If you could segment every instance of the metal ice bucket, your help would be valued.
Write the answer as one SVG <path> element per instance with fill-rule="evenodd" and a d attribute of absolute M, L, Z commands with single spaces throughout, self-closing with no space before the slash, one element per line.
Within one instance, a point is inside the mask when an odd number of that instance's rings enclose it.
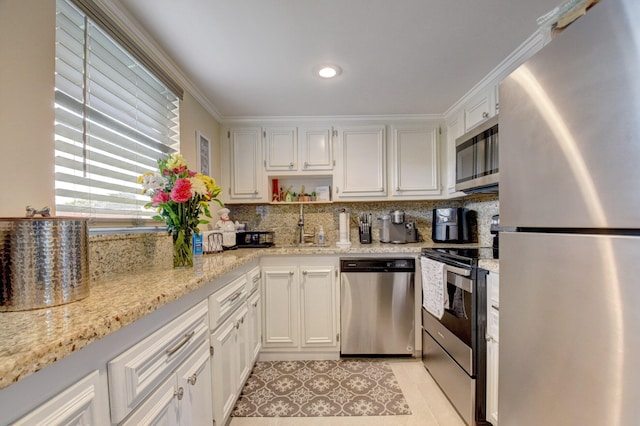
<path fill-rule="evenodd" d="M 31 218 L 0 218 L 0 311 L 17 311 L 56 306 L 82 299 L 89 295 L 88 228 L 87 219 L 54 217 Z"/>

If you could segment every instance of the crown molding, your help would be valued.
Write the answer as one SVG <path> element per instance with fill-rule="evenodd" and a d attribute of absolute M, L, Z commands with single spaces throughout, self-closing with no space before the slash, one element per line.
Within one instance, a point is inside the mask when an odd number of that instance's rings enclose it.
<path fill-rule="evenodd" d="M 367 115 L 349 116 L 345 115 L 309 116 L 264 116 L 242 117 L 226 117 L 222 119 L 221 124 L 225 126 L 247 124 L 253 124 L 257 122 L 279 124 L 287 123 L 304 124 L 324 124 L 329 123 L 333 124 L 350 123 L 360 123 L 358 124 L 373 123 L 406 122 L 428 121 L 433 122 L 435 121 L 440 122 L 444 119 L 442 114 L 415 114 L 393 115 Z"/>
<path fill-rule="evenodd" d="M 444 112 L 443 116 L 447 119 L 472 98 L 491 84 L 497 84 L 519 66 L 544 46 L 545 42 L 545 36 L 539 29 L 526 40 L 511 53 L 481 80 L 475 85 L 461 98 Z"/>

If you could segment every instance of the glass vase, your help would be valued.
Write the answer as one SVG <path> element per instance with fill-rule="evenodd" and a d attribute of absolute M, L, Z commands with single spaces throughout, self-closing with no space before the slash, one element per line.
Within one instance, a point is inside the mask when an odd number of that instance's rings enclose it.
<path fill-rule="evenodd" d="M 173 232 L 173 264 L 174 268 L 181 267 L 193 267 L 193 257 L 191 231 L 189 230 L 178 230 Z"/>

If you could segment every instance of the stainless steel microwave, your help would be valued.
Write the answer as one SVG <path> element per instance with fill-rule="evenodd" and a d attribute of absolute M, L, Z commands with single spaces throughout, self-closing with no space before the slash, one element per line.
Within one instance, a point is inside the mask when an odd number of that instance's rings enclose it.
<path fill-rule="evenodd" d="M 455 190 L 467 193 L 492 192 L 498 192 L 499 174 L 498 129 L 498 116 L 494 116 L 476 127 L 456 140 L 456 181 Z"/>

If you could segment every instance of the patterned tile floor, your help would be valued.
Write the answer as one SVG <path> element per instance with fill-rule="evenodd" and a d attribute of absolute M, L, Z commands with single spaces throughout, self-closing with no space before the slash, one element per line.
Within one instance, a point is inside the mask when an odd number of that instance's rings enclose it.
<path fill-rule="evenodd" d="M 235 417 L 231 418 L 230 426 L 332 426 L 336 425 L 353 426 L 464 426 L 464 423 L 423 366 L 421 362 L 417 360 L 387 359 L 399 383 L 405 397 L 413 414 L 409 416 L 342 417 L 284 418 L 257 418 Z"/>

